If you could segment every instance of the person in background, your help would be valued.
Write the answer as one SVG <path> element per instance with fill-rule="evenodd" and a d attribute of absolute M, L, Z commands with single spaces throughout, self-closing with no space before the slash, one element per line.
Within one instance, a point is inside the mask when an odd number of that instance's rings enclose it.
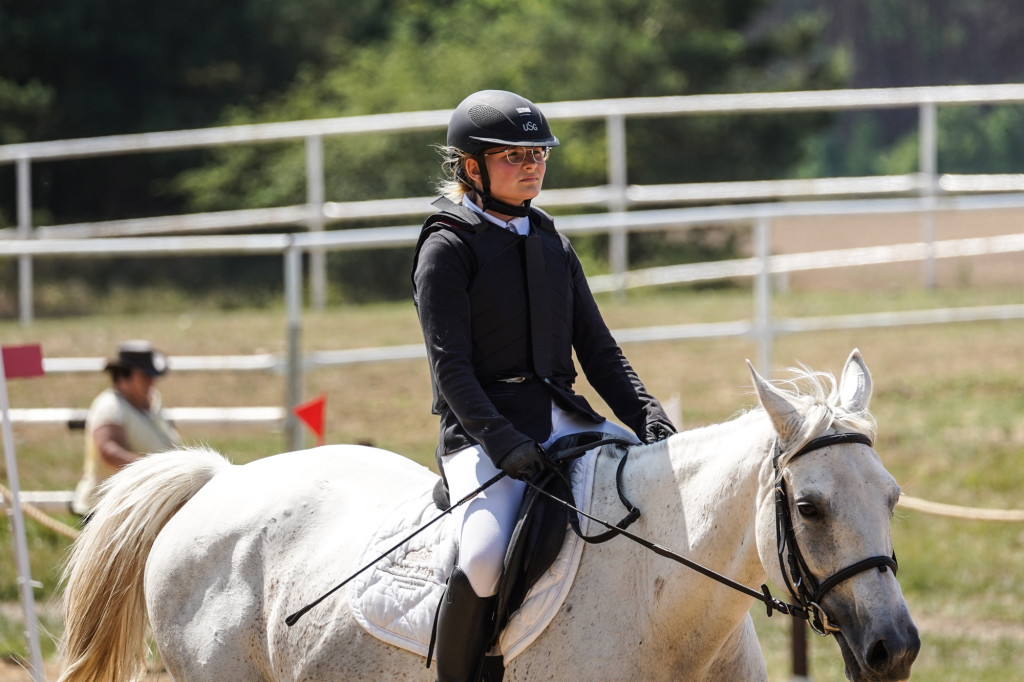
<path fill-rule="evenodd" d="M 439 609 L 436 638 L 436 681 L 459 682 L 479 679 L 490 632 L 502 564 L 528 480 L 543 469 L 546 448 L 563 435 L 593 430 L 651 444 L 676 432 L 658 399 L 650 395 L 620 350 L 598 310 L 578 258 L 567 239 L 556 231 L 551 217 L 530 205 L 541 189 L 551 149 L 559 144 L 542 112 L 530 101 L 509 91 L 487 90 L 468 96 L 452 113 L 442 154 L 449 177 L 434 205 L 439 210 L 425 221 L 413 260 L 413 293 L 426 346 L 434 391 L 433 412 L 441 417 L 438 462 L 452 501 L 460 499 L 502 471 L 507 475 L 452 513 L 459 538 L 459 553 Z M 603 418 L 572 388 L 577 375 L 573 359 L 574 350 L 586 378 L 626 428 Z"/>
<path fill-rule="evenodd" d="M 145 341 L 129 341 L 120 345 L 116 358 L 108 361 L 104 370 L 110 374 L 112 386 L 104 390 L 93 400 L 86 419 L 84 473 L 76 488 L 71 509 L 86 520 L 98 501 L 98 488 L 103 481 L 123 467 L 150 453 L 164 451 L 180 444 L 180 437 L 174 426 L 163 417 L 159 392 L 155 388 L 155 381 L 167 372 L 167 357 Z"/>

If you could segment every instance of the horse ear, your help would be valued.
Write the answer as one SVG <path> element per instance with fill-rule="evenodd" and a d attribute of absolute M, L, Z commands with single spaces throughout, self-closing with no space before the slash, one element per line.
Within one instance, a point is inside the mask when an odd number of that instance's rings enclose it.
<path fill-rule="evenodd" d="M 867 411 L 872 392 L 872 383 L 870 374 L 863 360 L 859 350 L 855 348 L 847 360 L 842 375 L 839 389 L 842 407 L 849 412 L 854 413 Z"/>
<path fill-rule="evenodd" d="M 797 436 L 800 432 L 803 420 L 801 414 L 795 405 L 789 401 L 786 397 L 758 374 L 749 360 L 746 360 L 761 404 L 768 414 L 779 437 L 781 442 L 785 443 Z"/>

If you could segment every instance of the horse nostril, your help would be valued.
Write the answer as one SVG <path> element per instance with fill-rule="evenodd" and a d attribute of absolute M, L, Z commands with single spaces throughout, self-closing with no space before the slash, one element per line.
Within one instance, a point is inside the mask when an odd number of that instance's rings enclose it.
<path fill-rule="evenodd" d="M 872 670 L 885 669 L 890 660 L 890 653 L 887 645 L 885 639 L 879 639 L 870 649 L 867 656 L 867 663 Z"/>

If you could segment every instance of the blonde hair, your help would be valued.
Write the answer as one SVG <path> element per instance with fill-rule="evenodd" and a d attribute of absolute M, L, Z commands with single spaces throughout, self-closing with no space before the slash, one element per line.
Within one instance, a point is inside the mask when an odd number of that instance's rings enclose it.
<path fill-rule="evenodd" d="M 473 156 L 453 146 L 445 146 L 437 145 L 437 150 L 442 159 L 442 168 L 443 176 L 437 184 L 436 189 L 440 195 L 444 196 L 455 203 L 460 203 L 465 195 L 476 190 L 466 179 L 465 164 L 467 159 Z"/>

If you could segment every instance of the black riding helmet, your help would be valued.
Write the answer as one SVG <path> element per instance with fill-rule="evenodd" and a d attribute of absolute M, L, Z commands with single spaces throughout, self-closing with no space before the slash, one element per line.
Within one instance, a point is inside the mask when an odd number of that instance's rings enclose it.
<path fill-rule="evenodd" d="M 529 212 L 529 200 L 521 206 L 513 206 L 490 197 L 490 183 L 482 153 L 489 148 L 501 145 L 531 147 L 554 147 L 559 145 L 559 141 L 551 132 L 548 122 L 538 107 L 528 100 L 514 93 L 500 90 L 485 90 L 474 93 L 463 100 L 453 112 L 447 131 L 447 144 L 475 157 L 480 165 L 483 184 L 481 199 L 485 210 L 494 209 L 505 215 L 524 216 Z"/>

